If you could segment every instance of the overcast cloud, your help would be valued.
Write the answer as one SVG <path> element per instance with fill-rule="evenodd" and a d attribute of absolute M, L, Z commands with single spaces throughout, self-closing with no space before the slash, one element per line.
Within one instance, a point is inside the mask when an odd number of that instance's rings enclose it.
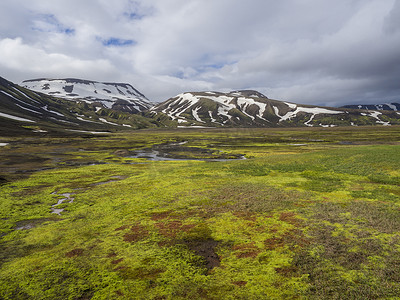
<path fill-rule="evenodd" d="M 130 83 L 154 102 L 160 102 L 185 91 L 256 89 L 270 98 L 308 104 L 338 106 L 346 104 L 367 103 L 400 102 L 400 0 L 245 0 L 83 0 L 0 0 L 0 76 L 18 83 L 23 80 L 41 77 L 65 78 L 70 77 L 101 81 Z"/>

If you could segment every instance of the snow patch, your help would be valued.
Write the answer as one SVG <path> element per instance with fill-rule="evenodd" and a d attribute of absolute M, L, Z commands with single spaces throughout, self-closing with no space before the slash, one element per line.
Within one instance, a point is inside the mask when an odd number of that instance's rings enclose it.
<path fill-rule="evenodd" d="M 394 105 L 390 103 L 386 104 L 388 107 L 394 111 L 397 111 L 397 107 Z"/>
<path fill-rule="evenodd" d="M 390 122 L 385 122 L 380 119 L 379 116 L 383 114 L 381 112 L 373 111 L 374 112 L 370 112 L 370 116 L 376 119 L 377 120 L 376 123 L 381 124 L 384 126 L 391 126 Z"/>
<path fill-rule="evenodd" d="M 193 126 L 177 126 L 177 128 L 213 128 L 215 127 L 210 127 L 195 125 Z"/>
<path fill-rule="evenodd" d="M 0 117 L 4 117 L 10 119 L 16 120 L 18 121 L 29 122 L 36 123 L 36 121 L 31 120 L 15 116 L 4 113 L 1 113 L 0 111 Z"/>
<path fill-rule="evenodd" d="M 203 123 L 205 123 L 205 122 L 201 120 L 198 114 L 198 112 L 200 108 L 200 107 L 195 108 L 197 109 L 192 109 L 192 114 L 196 121 Z"/>
<path fill-rule="evenodd" d="M 118 126 L 122 126 L 119 124 L 115 124 L 117 123 L 110 122 L 103 118 L 99 118 L 100 121 L 111 125 Z"/>
<path fill-rule="evenodd" d="M 313 125 L 309 123 L 314 119 L 315 115 L 316 114 L 312 115 L 310 119 L 306 122 L 304 124 L 309 127 L 313 127 Z"/>
<path fill-rule="evenodd" d="M 14 103 L 15 105 L 25 110 L 30 111 L 37 114 L 41 114 L 43 113 L 30 109 L 29 109 L 20 105 L 16 103 Z"/>
<path fill-rule="evenodd" d="M 13 89 L 27 98 L 32 101 L 38 104 L 42 104 L 41 103 L 33 99 L 29 96 L 24 93 L 18 89 L 14 87 L 12 87 Z"/>
<path fill-rule="evenodd" d="M 301 107 L 296 107 L 296 110 L 289 112 L 286 115 L 282 116 L 279 122 L 287 120 L 289 120 L 294 117 L 298 115 L 297 114 L 302 112 L 307 113 L 314 114 L 312 115 L 321 114 L 340 114 L 344 112 L 340 111 L 335 111 L 327 109 L 315 107 L 311 108 Z"/>
<path fill-rule="evenodd" d="M 89 120 L 84 119 L 80 117 L 76 117 L 77 119 L 81 121 L 88 122 L 92 123 L 101 124 L 101 123 Z"/>
<path fill-rule="evenodd" d="M 99 134 L 110 134 L 110 132 L 103 132 L 87 131 L 77 130 L 69 129 L 65 129 L 66 131 L 77 132 L 84 133 Z"/>
<path fill-rule="evenodd" d="M 43 109 L 51 113 L 55 114 L 59 116 L 65 117 L 66 116 L 58 112 L 48 109 L 48 105 L 44 105 L 46 106 L 42 107 Z"/>
<path fill-rule="evenodd" d="M 293 103 L 285 102 L 284 103 L 290 107 L 292 109 L 296 109 L 297 107 L 297 105 Z"/>

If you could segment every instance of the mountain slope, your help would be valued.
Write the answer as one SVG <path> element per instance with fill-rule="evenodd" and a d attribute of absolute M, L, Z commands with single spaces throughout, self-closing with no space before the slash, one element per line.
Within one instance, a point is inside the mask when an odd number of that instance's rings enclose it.
<path fill-rule="evenodd" d="M 30 134 L 52 133 L 63 134 L 75 132 L 78 133 L 95 133 L 116 131 L 159 126 L 159 122 L 146 118 L 142 116 L 123 112 L 118 112 L 81 101 L 70 101 L 35 92 L 17 85 L 5 79 L 0 77 L 0 135 L 7 135 Z"/>
<path fill-rule="evenodd" d="M 381 104 L 373 105 L 375 104 L 365 105 L 362 104 L 358 105 L 347 105 L 341 107 L 343 108 L 359 109 L 370 110 L 380 110 L 378 111 L 384 110 L 400 111 L 400 103 L 384 103 L 386 104 Z"/>
<path fill-rule="evenodd" d="M 92 81 L 71 78 L 63 79 L 43 79 L 24 80 L 21 85 L 26 88 L 39 92 L 69 100 L 80 100 L 89 103 L 95 103 L 105 108 L 132 113 L 137 113 L 149 109 L 152 105 L 148 99 L 141 93 L 129 84 L 121 83 L 107 83 Z"/>
<path fill-rule="evenodd" d="M 254 91 L 235 91 L 230 93 L 208 92 L 184 93 L 163 102 L 150 109 L 153 114 L 160 115 L 165 115 L 172 119 L 177 121 L 182 126 L 203 126 L 210 127 L 233 126 L 256 127 L 301 126 L 319 126 L 326 127 L 330 126 L 363 125 L 374 125 L 378 124 L 385 125 L 400 124 L 400 114 L 393 112 L 383 112 L 349 109 L 330 108 L 297 104 L 269 99 L 261 93 Z"/>

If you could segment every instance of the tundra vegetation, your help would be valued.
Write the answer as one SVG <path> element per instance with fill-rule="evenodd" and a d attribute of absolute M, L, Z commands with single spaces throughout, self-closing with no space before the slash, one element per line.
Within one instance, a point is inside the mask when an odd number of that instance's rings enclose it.
<path fill-rule="evenodd" d="M 8 299 L 399 299 L 400 287 L 400 127 L 373 127 L 344 128 L 143 130 L 98 136 L 39 137 L 0 138 L 0 298 Z M 153 159 L 146 158 L 146 153 L 157 154 Z"/>

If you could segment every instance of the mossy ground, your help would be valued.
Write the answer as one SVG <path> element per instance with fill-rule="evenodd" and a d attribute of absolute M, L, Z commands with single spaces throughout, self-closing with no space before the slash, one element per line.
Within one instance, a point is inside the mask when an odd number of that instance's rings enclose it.
<path fill-rule="evenodd" d="M 147 130 L 87 139 L 82 138 L 0 139 L 10 144 L 0 148 L 2 184 L 0 188 L 0 298 L 9 299 L 387 299 L 397 299 L 400 290 L 400 128 L 370 127 L 366 128 L 299 129 Z M 189 147 L 209 149 L 219 153 L 246 155 L 247 160 L 208 161 L 192 160 L 154 161 L 129 157 L 132 151 L 166 143 L 185 142 L 185 155 L 190 158 Z M 75 201 L 60 203 L 61 215 L 53 214 L 51 208 L 66 193 L 70 193 Z"/>

